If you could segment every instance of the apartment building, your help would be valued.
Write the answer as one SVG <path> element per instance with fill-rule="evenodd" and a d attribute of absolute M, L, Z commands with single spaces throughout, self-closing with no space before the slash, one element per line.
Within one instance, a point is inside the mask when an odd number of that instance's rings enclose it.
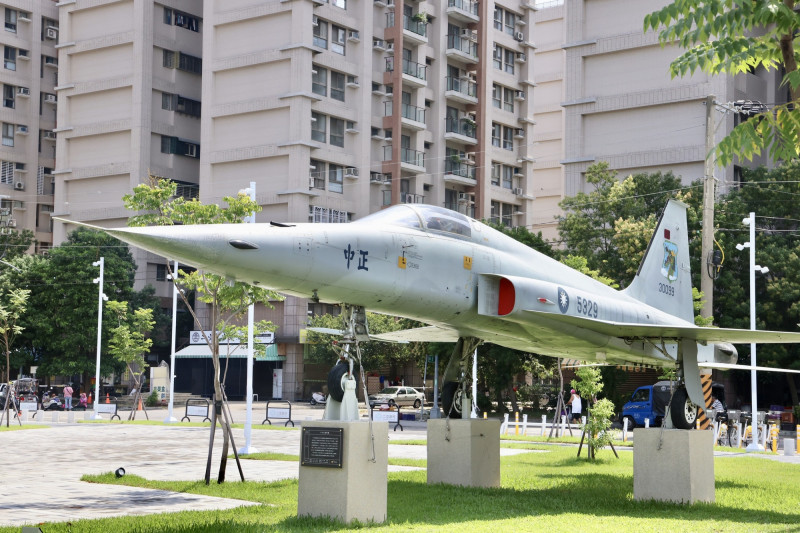
<path fill-rule="evenodd" d="M 58 62 L 56 45 L 59 33 L 58 6 L 51 0 L 4 0 L 0 5 L 4 19 L 4 30 L 0 35 L 4 58 L 2 73 L 3 104 L 0 113 L 2 140 L 0 147 L 0 226 L 20 229 L 28 229 L 34 232 L 38 244 L 29 251 L 39 253 L 45 251 L 52 245 L 52 224 L 50 218 L 54 203 L 53 172 L 55 165 L 55 140 L 57 97 L 54 89 L 58 82 Z"/>
<path fill-rule="evenodd" d="M 752 100 L 768 103 L 786 102 L 787 90 L 780 88 L 780 73 L 759 70 L 734 76 L 726 75 L 711 76 L 699 71 L 690 76 L 671 79 L 668 64 L 683 51 L 674 45 L 661 46 L 655 32 L 642 32 L 644 16 L 667 4 L 666 0 L 566 0 L 564 14 L 566 60 L 564 74 L 565 89 L 564 110 L 564 194 L 572 195 L 585 188 L 584 174 L 587 167 L 598 161 L 608 161 L 621 177 L 637 172 L 671 171 L 687 182 L 703 177 L 706 152 L 706 96 L 715 95 L 715 121 L 714 143 L 720 142 L 743 116 L 731 111 L 731 104 L 738 100 Z M 715 171 L 721 191 L 733 186 L 740 176 L 740 168 L 732 165 Z M 771 162 L 765 157 L 754 161 L 753 166 Z"/>

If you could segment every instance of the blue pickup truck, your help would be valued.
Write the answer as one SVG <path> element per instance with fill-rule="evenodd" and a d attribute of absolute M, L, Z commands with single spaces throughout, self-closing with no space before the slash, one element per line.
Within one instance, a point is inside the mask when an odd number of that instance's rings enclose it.
<path fill-rule="evenodd" d="M 639 387 L 633 393 L 629 402 L 624 405 L 620 417 L 620 423 L 628 418 L 628 428 L 641 427 L 645 425 L 645 419 L 649 419 L 651 426 L 658 426 L 662 424 L 666 409 L 671 397 L 670 381 L 660 381 L 653 385 Z M 720 401 L 725 405 L 724 394 L 724 387 L 718 383 L 712 383 L 712 389 Z"/>

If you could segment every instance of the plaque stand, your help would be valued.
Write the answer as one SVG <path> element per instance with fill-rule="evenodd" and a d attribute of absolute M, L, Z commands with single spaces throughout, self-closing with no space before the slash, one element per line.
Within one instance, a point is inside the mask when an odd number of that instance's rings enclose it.
<path fill-rule="evenodd" d="M 634 462 L 633 477 L 634 500 L 653 500 L 682 503 L 715 502 L 715 489 L 713 443 L 713 431 L 679 430 L 668 430 L 660 428 L 635 428 L 634 434 L 633 458 Z"/>
<path fill-rule="evenodd" d="M 381 422 L 354 421 L 323 421 L 303 422 L 304 429 L 325 434 L 324 429 L 342 429 L 341 449 L 335 449 L 338 445 L 334 438 L 325 437 L 317 442 L 306 433 L 301 441 L 299 477 L 298 484 L 298 516 L 326 516 L 349 523 L 353 521 L 381 523 L 386 522 L 387 504 L 388 439 L 388 423 Z M 336 466 L 339 452 L 341 455 L 341 467 Z M 315 466 L 326 462 L 327 466 Z"/>
<path fill-rule="evenodd" d="M 427 480 L 429 484 L 442 483 L 472 487 L 500 487 L 500 420 L 468 419 L 429 419 L 427 433 Z"/>

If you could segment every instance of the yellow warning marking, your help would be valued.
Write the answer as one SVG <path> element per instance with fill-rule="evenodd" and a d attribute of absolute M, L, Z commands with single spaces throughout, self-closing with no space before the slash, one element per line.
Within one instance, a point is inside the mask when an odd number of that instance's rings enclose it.
<path fill-rule="evenodd" d="M 464 256 L 463 259 L 463 265 L 464 269 L 469 270 L 473 269 L 472 268 L 472 257 L 468 256 Z"/>
<path fill-rule="evenodd" d="M 407 261 L 405 257 L 399 256 L 398 259 L 398 267 L 402 269 L 406 269 Z"/>
<path fill-rule="evenodd" d="M 698 429 L 705 429 L 709 427 L 710 421 L 706 414 L 706 410 L 711 407 L 712 403 L 711 397 L 712 389 L 712 382 L 710 374 L 701 374 L 701 386 L 704 398 L 705 405 L 701 413 L 699 413 L 697 421 Z"/>

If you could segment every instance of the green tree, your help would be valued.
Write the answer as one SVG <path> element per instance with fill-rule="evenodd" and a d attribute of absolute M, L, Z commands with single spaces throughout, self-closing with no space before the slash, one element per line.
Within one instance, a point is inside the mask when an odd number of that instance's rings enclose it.
<path fill-rule="evenodd" d="M 536 354 L 512 349 L 489 343 L 485 343 L 478 347 L 478 374 L 482 387 L 493 392 L 497 403 L 498 412 L 504 412 L 506 397 L 511 403 L 512 412 L 519 411 L 517 392 L 518 380 L 521 376 L 530 375 L 538 379 L 550 377 L 558 360 L 550 357 L 543 357 Z"/>
<path fill-rule="evenodd" d="M 233 325 L 242 323 L 247 309 L 251 304 L 262 303 L 270 308 L 270 300 L 282 299 L 277 293 L 240 282 L 231 283 L 221 276 L 201 271 L 180 269 L 174 281 L 186 289 L 195 292 L 196 300 L 208 306 L 211 336 L 205 334 L 207 325 L 200 320 L 195 307 L 191 305 L 183 292 L 178 292 L 210 347 L 213 364 L 213 383 L 217 405 L 224 400 L 220 360 L 220 340 L 222 332 L 231 330 Z M 191 224 L 240 223 L 262 208 L 247 195 L 240 193 L 236 196 L 227 196 L 222 199 L 228 206 L 223 208 L 216 204 L 204 204 L 197 199 L 188 200 L 176 195 L 177 183 L 150 175 L 148 183 L 137 185 L 131 194 L 125 195 L 123 199 L 126 208 L 137 213 L 129 219 L 129 226 Z M 218 482 L 224 482 L 227 460 L 227 453 L 231 431 L 225 410 L 220 408 L 223 416 L 219 421 L 223 429 L 223 443 Z M 272 325 L 262 322 L 254 325 L 258 334 Z M 210 471 L 206 471 L 205 482 L 210 483 Z M 209 447 L 209 466 L 212 451 Z"/>
<path fill-rule="evenodd" d="M 698 69 L 709 74 L 734 74 L 747 72 L 758 68 L 781 71 L 784 85 L 790 89 L 790 103 L 775 106 L 738 125 L 717 147 L 718 162 L 723 166 L 731 164 L 735 157 L 750 159 L 767 149 L 775 160 L 792 160 L 800 154 L 800 109 L 797 105 L 800 94 L 800 74 L 797 67 L 798 54 L 794 42 L 800 28 L 800 15 L 796 9 L 799 3 L 794 0 L 675 0 L 644 18 L 644 31 L 651 29 L 658 31 L 659 40 L 663 45 L 675 43 L 685 51 L 670 64 L 672 77 L 690 75 Z"/>
<path fill-rule="evenodd" d="M 155 324 L 152 315 L 152 310 L 139 308 L 134 310 L 133 314 L 129 314 L 129 306 L 127 302 L 111 301 L 106 303 L 107 312 L 115 319 L 116 325 L 111 329 L 108 352 L 120 362 L 125 364 L 134 381 L 138 396 L 141 391 L 141 378 L 147 367 L 145 356 L 150 350 L 152 343 L 149 334 Z"/>
<path fill-rule="evenodd" d="M 614 406 L 612 401 L 606 398 L 598 400 L 597 396 L 603 391 L 603 383 L 600 368 L 584 366 L 576 370 L 577 379 L 571 381 L 572 387 L 577 390 L 580 396 L 585 399 L 587 406 L 587 420 L 584 430 L 588 444 L 588 459 L 595 460 L 595 450 L 601 449 L 609 445 L 612 440 L 609 430 L 611 426 L 611 419 L 614 413 Z"/>
<path fill-rule="evenodd" d="M 6 293 L 4 293 L 0 299 L 0 341 L 5 356 L 3 382 L 10 383 L 11 351 L 15 337 L 21 333 L 24 328 L 19 323 L 21 317 L 25 314 L 27 307 L 27 303 L 30 291 L 26 289 L 14 289 Z"/>
<path fill-rule="evenodd" d="M 63 244 L 52 249 L 47 259 L 33 261 L 25 275 L 18 275 L 22 285 L 32 289 L 28 312 L 24 318 L 24 342 L 38 355 L 39 375 L 82 375 L 84 387 L 88 382 L 88 376 L 95 374 L 97 345 L 97 314 L 98 286 L 91 281 L 98 277 L 99 269 L 91 264 L 101 257 L 105 257 L 105 267 L 103 292 L 113 299 L 129 301 L 132 297 L 136 266 L 126 246 L 104 233 L 80 227 L 71 233 Z M 112 358 L 101 358 L 101 375 L 107 375 L 120 368 Z M 103 351 L 107 349 L 110 327 L 104 320 Z"/>
<path fill-rule="evenodd" d="M 22 256 L 36 241 L 34 232 L 28 229 L 18 230 L 4 228 L 4 232 L 0 237 L 0 260 L 9 261 L 16 257 Z"/>
<path fill-rule="evenodd" d="M 657 215 L 664 207 L 669 198 L 677 198 L 689 204 L 690 228 L 699 227 L 696 214 L 698 201 L 692 193 L 693 187 L 684 187 L 679 179 L 670 173 L 645 173 L 632 175 L 621 181 L 617 179 L 616 174 L 606 162 L 599 162 L 589 167 L 586 173 L 586 181 L 595 189 L 588 193 L 580 192 L 574 196 L 566 198 L 559 204 L 565 212 L 559 220 L 559 232 L 564 242 L 565 254 L 585 258 L 587 271 L 596 271 L 598 276 L 612 280 L 622 287 L 629 283 L 637 269 L 657 222 Z"/>

